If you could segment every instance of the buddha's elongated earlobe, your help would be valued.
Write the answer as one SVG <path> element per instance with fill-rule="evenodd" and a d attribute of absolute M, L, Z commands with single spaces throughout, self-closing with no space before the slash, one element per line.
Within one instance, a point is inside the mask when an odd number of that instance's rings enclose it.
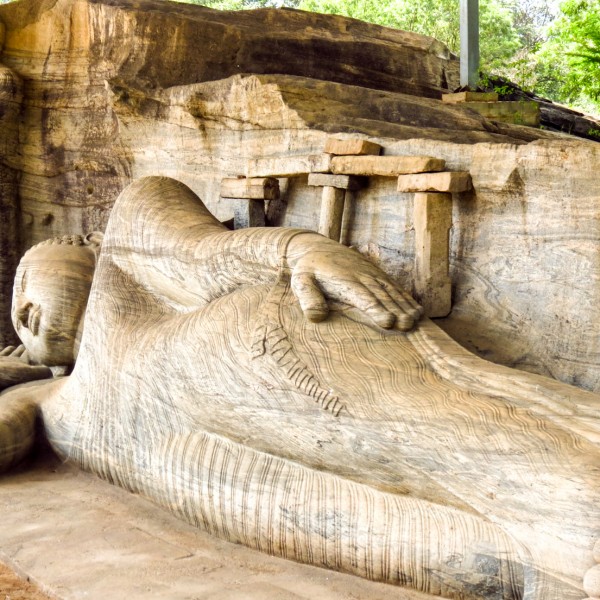
<path fill-rule="evenodd" d="M 95 246 L 99 248 L 102 244 L 104 236 L 103 232 L 98 231 L 94 231 L 89 233 L 84 236 L 83 241 L 84 245 L 89 246 Z"/>

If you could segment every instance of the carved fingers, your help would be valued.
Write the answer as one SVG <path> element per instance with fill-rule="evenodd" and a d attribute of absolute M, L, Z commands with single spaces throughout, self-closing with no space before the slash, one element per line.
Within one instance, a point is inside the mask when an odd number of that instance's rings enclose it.
<path fill-rule="evenodd" d="M 395 327 L 402 331 L 410 330 L 422 315 L 422 309 L 413 299 L 396 288 L 387 279 L 359 273 L 355 275 L 346 273 L 342 276 L 339 272 L 329 276 L 321 272 L 317 273 L 309 271 L 294 271 L 291 280 L 292 288 L 306 317 L 313 322 L 319 322 L 325 319 L 329 312 L 328 299 L 341 302 L 355 307 L 365 314 L 377 325 L 385 329 Z"/>
<path fill-rule="evenodd" d="M 25 352 L 25 348 L 22 344 L 17 347 L 13 346 L 8 346 L 0 351 L 0 356 L 9 356 L 14 358 L 18 358 L 22 357 Z"/>
<path fill-rule="evenodd" d="M 9 346 L 0 351 L 0 391 L 10 386 L 35 380 L 50 378 L 52 377 L 52 372 L 48 367 L 39 365 L 30 365 L 25 347 L 21 345 L 17 347 Z"/>
<path fill-rule="evenodd" d="M 314 274 L 309 272 L 300 272 L 294 271 L 291 278 L 291 286 L 307 319 L 313 322 L 321 322 L 326 318 L 329 312 L 329 308 L 326 300 L 316 281 Z"/>
<path fill-rule="evenodd" d="M 386 279 L 370 277 L 362 278 L 362 283 L 377 301 L 377 318 L 372 317 L 377 324 L 384 328 L 390 328 L 394 326 L 401 331 L 409 331 L 418 321 L 423 313 L 423 309 L 415 302 L 411 296 L 402 292 L 398 289 Z"/>
<path fill-rule="evenodd" d="M 337 280 L 326 287 L 332 296 L 341 301 L 356 307 L 373 320 L 375 324 L 385 329 L 390 329 L 394 327 L 402 331 L 410 330 L 419 319 L 420 313 L 414 302 L 409 302 L 408 297 L 397 290 L 387 280 L 368 275 L 358 275 L 354 278 L 342 280 Z"/>
<path fill-rule="evenodd" d="M 308 233 L 294 238 L 289 245 L 288 262 L 292 269 L 291 285 L 305 315 L 310 321 L 317 322 L 324 320 L 328 316 L 329 308 L 328 301 L 337 301 L 357 308 L 379 326 L 386 329 L 395 327 L 403 331 L 410 330 L 423 314 L 422 308 L 407 294 L 398 289 L 389 279 L 386 274 L 356 251 L 345 247 L 319 235 Z"/>

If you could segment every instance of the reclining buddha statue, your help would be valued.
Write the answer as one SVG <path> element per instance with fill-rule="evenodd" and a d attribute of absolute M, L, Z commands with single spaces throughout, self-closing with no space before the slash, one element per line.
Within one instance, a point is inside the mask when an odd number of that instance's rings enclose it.
<path fill-rule="evenodd" d="M 0 466 L 5 470 L 25 455 L 33 443 L 36 416 L 55 453 L 106 479 L 142 495 L 216 536 L 283 557 L 415 589 L 449 599 L 566 600 L 600 597 L 600 433 L 598 396 L 552 380 L 494 365 L 467 353 L 421 314 L 420 307 L 359 253 L 307 230 L 270 228 L 226 230 L 187 186 L 166 177 L 148 177 L 133 182 L 116 201 L 103 240 L 96 234 L 55 239 L 31 248 L 22 259 L 15 280 L 12 317 L 25 348 L 0 358 L 0 380 L 5 386 L 62 371 L 64 375 L 8 388 L 0 398 Z"/>

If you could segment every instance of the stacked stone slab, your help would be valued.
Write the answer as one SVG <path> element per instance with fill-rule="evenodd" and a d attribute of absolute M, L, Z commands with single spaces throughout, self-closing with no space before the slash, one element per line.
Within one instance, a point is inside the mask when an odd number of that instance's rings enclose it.
<path fill-rule="evenodd" d="M 456 104 L 475 111 L 482 116 L 490 120 L 517 125 L 524 125 L 538 128 L 540 124 L 540 104 L 532 100 L 504 101 L 498 101 L 498 93 L 460 92 L 451 94 L 443 94 L 442 99 L 445 104 Z"/>
<path fill-rule="evenodd" d="M 280 192 L 278 179 L 272 177 L 252 178 L 239 177 L 241 178 L 226 178 L 222 180 L 220 196 L 224 199 L 232 200 L 234 204 L 234 229 L 249 227 L 265 227 L 265 201 L 275 200 L 279 199 Z"/>
<path fill-rule="evenodd" d="M 352 137 L 348 138 L 328 137 L 323 154 L 276 159 L 253 160 L 248 166 L 248 177 L 221 180 L 221 198 L 235 199 L 234 228 L 265 226 L 265 200 L 279 199 L 278 178 L 282 178 L 308 174 L 308 185 L 323 188 L 318 229 L 319 233 L 333 240 L 342 241 L 343 225 L 346 221 L 347 194 L 355 192 L 365 186 L 369 177 L 398 177 L 398 192 L 415 194 L 413 214 L 416 244 L 414 292 L 429 317 L 446 317 L 451 311 L 451 283 L 449 275 L 449 232 L 452 226 L 452 195 L 469 191 L 472 186 L 470 173 L 445 171 L 445 160 L 428 156 L 381 156 L 382 146 L 365 139 Z"/>
<path fill-rule="evenodd" d="M 344 217 L 345 196 L 352 183 L 371 176 L 398 177 L 398 192 L 415 193 L 414 206 L 414 222 L 416 242 L 415 255 L 416 278 L 414 283 L 415 293 L 429 317 L 443 317 L 449 315 L 451 308 L 451 283 L 449 275 L 449 232 L 452 225 L 452 194 L 471 190 L 471 178 L 468 172 L 445 172 L 445 160 L 427 156 L 380 156 L 382 147 L 366 140 L 352 138 L 348 139 L 328 138 L 324 152 L 332 156 L 329 162 L 331 175 L 309 174 L 309 185 L 322 185 L 323 189 L 319 232 L 339 241 Z M 349 179 L 341 179 L 342 175 Z"/>

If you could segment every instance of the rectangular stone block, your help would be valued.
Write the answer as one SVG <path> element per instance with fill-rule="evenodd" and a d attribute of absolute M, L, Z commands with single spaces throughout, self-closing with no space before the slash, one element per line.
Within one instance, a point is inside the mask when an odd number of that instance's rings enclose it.
<path fill-rule="evenodd" d="M 379 155 L 382 149 L 381 145 L 363 139 L 353 138 L 342 139 L 334 137 L 329 137 L 326 141 L 324 152 L 336 155 Z"/>
<path fill-rule="evenodd" d="M 277 179 L 270 177 L 262 178 L 229 178 L 221 180 L 221 189 L 220 194 L 222 198 L 248 199 L 265 200 L 263 199 L 272 200 L 279 198 L 279 183 Z"/>
<path fill-rule="evenodd" d="M 453 104 L 469 102 L 498 102 L 498 94 L 494 92 L 457 92 L 459 93 L 447 94 L 442 94 L 442 100 L 444 103 Z"/>
<path fill-rule="evenodd" d="M 538 103 L 534 101 L 504 101 L 495 103 L 483 102 L 473 102 L 465 103 L 463 107 L 474 110 L 482 116 L 490 120 L 519 125 L 525 125 L 534 127 L 538 127 L 540 123 L 540 108 Z"/>
<path fill-rule="evenodd" d="M 397 176 L 401 174 L 441 171 L 445 168 L 445 160 L 424 156 L 336 156 L 331 159 L 331 171 L 335 174 L 341 174 L 371 176 Z"/>
<path fill-rule="evenodd" d="M 397 190 L 400 192 L 433 192 L 456 193 L 464 192 L 470 190 L 472 187 L 471 177 L 469 172 L 440 172 L 436 173 L 426 173 L 402 175 L 398 177 L 398 183 Z"/>
<path fill-rule="evenodd" d="M 324 154 L 306 155 L 301 155 L 285 157 L 273 157 L 257 159 L 249 161 L 247 171 L 248 177 L 289 177 L 301 175 L 313 172 L 326 172 L 330 171 L 331 154 Z"/>
<path fill-rule="evenodd" d="M 355 177 L 348 175 L 335 175 L 323 173 L 310 173 L 308 179 L 308 186 L 326 186 L 338 188 L 338 189 L 353 190 L 359 189 L 365 185 L 366 180 L 360 177 Z"/>

